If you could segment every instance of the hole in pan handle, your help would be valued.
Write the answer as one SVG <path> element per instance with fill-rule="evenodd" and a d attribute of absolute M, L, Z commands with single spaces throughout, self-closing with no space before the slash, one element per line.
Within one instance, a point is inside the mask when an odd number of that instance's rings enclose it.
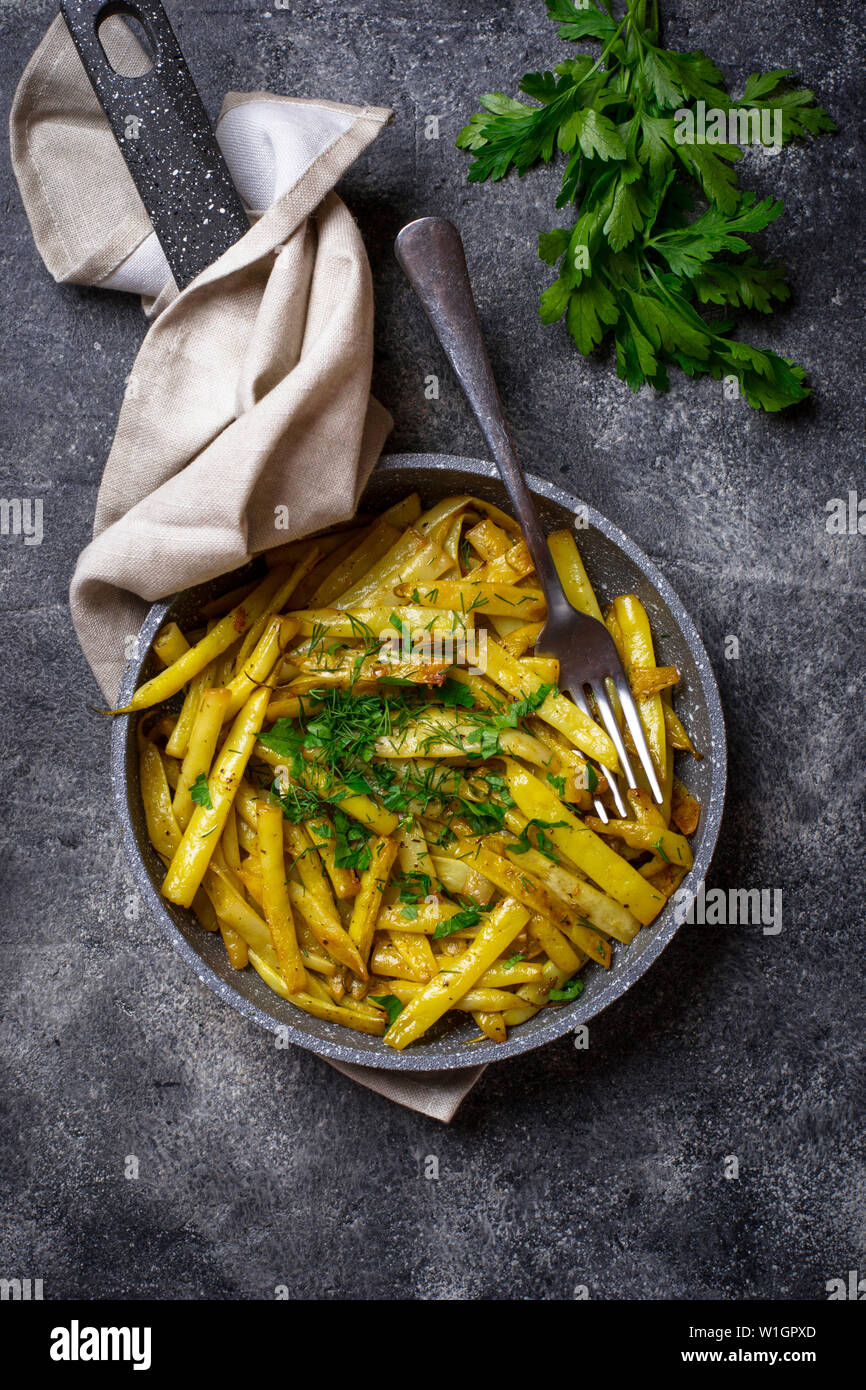
<path fill-rule="evenodd" d="M 63 0 L 60 9 L 180 289 L 182 289 L 249 230 L 249 220 L 221 153 L 207 115 L 163 6 L 154 0 Z M 154 62 L 147 72 L 135 76 L 125 75 L 111 66 L 99 30 L 110 15 L 136 19 L 147 36 Z"/>

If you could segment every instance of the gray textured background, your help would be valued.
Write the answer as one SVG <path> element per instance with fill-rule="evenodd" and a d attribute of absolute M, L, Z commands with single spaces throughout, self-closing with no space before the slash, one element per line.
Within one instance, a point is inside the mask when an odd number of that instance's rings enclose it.
<path fill-rule="evenodd" d="M 862 223 L 862 8 L 858 0 L 806 5 L 671 0 L 664 6 L 671 45 L 706 48 L 736 80 L 759 68 L 793 66 L 840 123 L 838 135 L 742 163 L 744 183 L 783 196 L 788 210 L 765 239 L 790 267 L 794 302 L 771 323 L 746 328 L 810 368 L 814 402 L 776 419 L 723 400 L 719 384 L 674 378 L 669 396 L 631 395 L 605 360 L 581 362 L 561 328 L 543 329 L 533 311 L 547 273 L 534 254 L 534 230 L 557 224 L 550 174 L 470 189 L 454 138 L 479 93 L 558 60 L 561 47 L 539 1 L 294 0 L 291 9 L 172 0 L 168 9 L 211 114 L 226 89 L 265 89 L 394 106 L 397 119 L 341 186 L 366 235 L 378 292 L 376 392 L 395 414 L 394 449 L 478 453 L 483 447 L 390 253 L 394 234 L 409 217 L 437 211 L 459 220 L 493 357 L 525 463 L 594 503 L 650 552 L 690 609 L 716 666 L 730 727 L 731 792 L 712 884 L 784 889 L 784 932 L 687 927 L 640 985 L 594 1024 L 588 1053 L 564 1041 L 489 1071 L 449 1128 L 389 1105 L 301 1051 L 286 1052 L 207 993 L 135 908 L 108 797 L 108 727 L 86 708 L 98 695 L 70 628 L 66 586 L 85 541 L 123 387 L 145 327 L 137 305 L 119 296 L 54 286 L 38 260 L 3 149 L 3 496 L 44 496 L 46 536 L 41 548 L 0 540 L 2 563 L 2 974 L 4 1050 L 1 1276 L 43 1277 L 46 1297 L 267 1297 L 283 1282 L 295 1297 L 570 1298 L 581 1283 L 597 1298 L 824 1298 L 825 1280 L 865 1266 L 862 1123 L 862 692 L 864 536 L 829 537 L 824 526 L 826 500 L 866 486 L 863 464 Z M 0 52 L 6 96 L 56 8 L 49 3 L 0 0 Z M 425 373 L 442 376 L 442 399 L 424 401 Z M 441 116 L 441 140 L 424 140 L 424 116 Z M 723 1157 L 738 1155 L 740 1179 L 723 1179 Z M 424 1156 L 438 1156 L 440 1181 L 424 1180 Z M 739 637 L 740 659 L 725 660 L 725 635 Z M 128 1154 L 141 1160 L 139 1181 L 123 1177 Z"/>

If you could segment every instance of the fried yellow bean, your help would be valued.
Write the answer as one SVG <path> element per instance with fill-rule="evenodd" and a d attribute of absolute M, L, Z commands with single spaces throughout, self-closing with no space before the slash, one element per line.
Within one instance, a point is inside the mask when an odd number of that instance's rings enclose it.
<path fill-rule="evenodd" d="M 200 777 L 207 778 L 212 763 L 230 695 L 228 688 L 222 687 L 205 691 L 189 739 L 189 744 L 182 764 L 180 776 L 173 804 L 175 817 L 181 829 L 185 829 L 194 810 L 192 789 Z"/>
<path fill-rule="evenodd" d="M 659 777 L 664 779 L 666 767 L 666 741 L 664 711 L 659 693 L 647 695 L 641 694 L 640 687 L 646 684 L 648 672 L 652 672 L 656 666 L 653 643 L 648 617 L 643 606 L 634 594 L 620 596 L 614 600 L 613 610 L 621 633 L 625 654 L 624 667 L 630 682 L 632 667 L 639 668 L 642 678 L 632 688 L 651 754 Z"/>
<path fill-rule="evenodd" d="M 614 771 L 618 768 L 617 753 L 609 736 L 571 701 L 561 694 L 552 691 L 535 712 L 537 716 L 561 732 L 582 751 Z M 488 637 L 486 645 L 486 676 L 517 699 L 536 693 L 545 682 L 504 651 L 492 638 Z"/>
<path fill-rule="evenodd" d="M 297 630 L 297 624 L 292 619 L 276 616 L 269 620 L 257 644 L 229 684 L 230 697 L 224 718 L 233 718 L 245 703 L 254 690 L 264 683 Z"/>
<path fill-rule="evenodd" d="M 213 686 L 217 663 L 210 663 L 190 681 L 185 694 L 181 711 L 166 744 L 166 753 L 182 759 L 187 753 L 192 729 L 199 711 L 204 693 L 207 689 Z"/>
<path fill-rule="evenodd" d="M 624 906 L 644 925 L 649 925 L 667 901 L 644 880 L 636 870 L 566 808 L 549 785 L 543 783 L 516 763 L 508 761 L 506 774 L 509 789 L 518 807 L 528 819 L 542 820 L 550 823 L 545 832 L 553 842 L 554 846 L 611 897 Z"/>
<path fill-rule="evenodd" d="M 169 858 L 175 853 L 180 842 L 181 833 L 173 811 L 170 790 L 161 753 L 154 743 L 144 739 L 139 750 L 139 771 L 141 794 L 145 812 L 145 819 L 149 837 L 153 846 L 162 857 Z"/>
<path fill-rule="evenodd" d="M 704 755 L 695 749 L 683 725 L 670 705 L 664 704 L 663 709 L 667 739 L 675 749 L 689 752 L 697 760 L 701 760 Z"/>
<path fill-rule="evenodd" d="M 385 1036 L 387 1043 L 400 1051 L 419 1037 L 473 987 L 479 978 L 505 950 L 528 922 L 531 913 L 513 898 L 505 898 L 491 913 L 466 951 L 456 960 L 449 970 L 438 975 L 418 992 L 390 1026 Z"/>
<path fill-rule="evenodd" d="M 281 613 L 301 582 L 309 573 L 321 553 L 317 544 L 312 543 L 288 576 L 268 601 L 264 609 L 250 626 L 244 635 L 235 664 L 235 672 L 239 674 L 246 664 L 251 654 L 260 642 L 273 617 Z M 290 630 L 286 628 L 284 635 L 287 639 L 297 631 L 296 627 Z"/>
<path fill-rule="evenodd" d="M 369 957 L 377 917 L 381 906 L 382 896 L 397 854 L 397 842 L 387 837 L 379 837 L 370 847 L 371 858 L 369 866 L 362 873 L 360 890 L 354 902 L 349 932 L 363 963 L 363 971 L 356 972 L 367 978 L 366 963 Z"/>
<path fill-rule="evenodd" d="M 690 868 L 693 861 L 690 847 L 685 837 L 662 826 L 647 824 L 640 824 L 630 821 L 611 819 L 606 823 L 595 817 L 586 816 L 583 823 L 598 834 L 617 837 L 633 848 L 650 851 L 655 850 L 664 862 L 673 863 L 686 869 Z"/>
<path fill-rule="evenodd" d="M 544 618 L 547 609 L 543 591 L 539 589 L 522 589 L 514 585 L 482 583 L 473 578 L 459 581 L 439 581 L 434 585 L 395 584 L 395 591 L 402 599 L 410 599 L 424 606 L 452 611 L 462 615 L 476 612 L 480 615 L 518 618 L 522 623 Z"/>
<path fill-rule="evenodd" d="M 189 644 L 176 622 L 172 621 L 162 628 L 153 642 L 153 650 L 154 654 L 163 666 L 167 667 L 180 658 L 189 648 Z"/>
<path fill-rule="evenodd" d="M 362 978 L 367 978 L 366 964 L 353 939 L 342 923 L 320 858 L 303 826 L 284 821 L 283 825 L 285 842 L 300 878 L 307 902 L 306 918 L 316 938 L 334 959 Z"/>
<path fill-rule="evenodd" d="M 214 660 L 228 650 L 265 608 L 269 600 L 279 587 L 283 577 L 280 570 L 270 573 L 253 592 L 250 596 L 216 623 L 204 637 L 168 667 L 136 690 L 128 706 L 117 712 L 126 713 L 147 708 L 167 700 Z"/>
<path fill-rule="evenodd" d="M 331 884 L 335 897 L 342 901 L 353 899 L 358 894 L 360 887 L 360 878 L 354 869 L 338 866 L 336 862 L 336 832 L 333 822 L 327 814 L 322 813 L 304 822 L 304 827 L 320 857 Z"/>
<path fill-rule="evenodd" d="M 575 973 L 579 968 L 582 960 L 566 938 L 549 919 L 540 914 L 534 914 L 528 925 L 529 935 L 539 943 L 556 966 L 569 974 Z"/>
<path fill-rule="evenodd" d="M 501 639 L 501 645 L 504 651 L 513 658 L 521 658 L 527 650 L 535 645 L 543 626 L 539 621 L 535 623 L 527 623 L 514 629 Z"/>
<path fill-rule="evenodd" d="M 507 1030 L 502 1014 L 484 1012 L 479 1010 L 473 1012 L 473 1018 L 483 1034 L 488 1040 L 498 1043 L 505 1042 L 507 1038 Z"/>
<path fill-rule="evenodd" d="M 514 865 L 531 871 L 542 878 L 547 889 L 581 917 L 606 934 L 627 944 L 637 935 L 641 925 L 631 912 L 602 891 L 560 863 L 555 864 L 534 849 L 516 854 L 511 844 L 505 843 L 503 847 L 505 853 Z M 506 824 L 520 837 L 529 822 L 519 813 L 507 813 Z"/>
<path fill-rule="evenodd" d="M 281 976 L 265 958 L 255 950 L 250 950 L 249 961 L 272 990 L 288 1000 L 304 1011 L 318 1018 L 342 1024 L 357 1031 L 377 1036 L 384 1035 L 387 1022 L 384 1013 L 375 1018 L 341 1005 L 305 992 L 290 994 Z"/>
<path fill-rule="evenodd" d="M 210 805 L 197 805 L 184 832 L 183 838 L 174 855 L 162 887 L 163 896 L 180 905 L 189 907 L 201 883 L 225 824 L 229 810 L 260 731 L 271 694 L 270 689 L 266 686 L 255 691 L 236 717 L 208 780 Z"/>
<path fill-rule="evenodd" d="M 546 883 L 529 872 L 524 864 L 519 865 L 493 852 L 481 841 L 469 842 L 458 842 L 457 851 L 487 879 L 503 892 L 515 898 L 537 916 L 548 921 L 551 927 L 565 933 L 588 954 L 608 967 L 610 963 L 610 947 L 550 890 Z"/>
<path fill-rule="evenodd" d="M 578 611 L 594 618 L 599 622 L 603 621 L 600 607 L 584 566 L 574 535 L 568 529 L 552 533 L 548 538 L 548 543 L 561 584 L 568 600 Z"/>
<path fill-rule="evenodd" d="M 349 552 L 342 561 L 329 567 L 329 571 L 312 594 L 310 601 L 313 607 L 327 606 L 340 594 L 354 585 L 375 564 L 384 557 L 401 535 L 400 529 L 384 519 L 379 519 L 362 537 Z"/>
<path fill-rule="evenodd" d="M 283 833 L 283 815 L 281 806 L 262 802 L 257 808 L 257 824 L 258 844 L 262 875 L 264 912 L 284 981 L 290 993 L 297 993 L 305 988 L 307 979 L 298 944 L 293 914 L 287 886 Z"/>
<path fill-rule="evenodd" d="M 414 934 L 398 929 L 394 929 L 389 932 L 390 941 L 403 959 L 411 966 L 416 978 L 426 981 L 433 978 L 439 968 L 437 960 L 424 934 Z"/>

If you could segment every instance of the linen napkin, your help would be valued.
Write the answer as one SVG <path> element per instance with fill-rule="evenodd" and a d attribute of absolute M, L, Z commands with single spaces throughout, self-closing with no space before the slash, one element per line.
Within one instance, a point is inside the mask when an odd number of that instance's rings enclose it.
<path fill-rule="evenodd" d="M 216 129 L 217 140 L 251 217 L 251 230 L 179 294 L 154 231 L 61 16 L 50 27 L 21 77 L 9 119 L 13 165 L 38 250 L 55 280 L 138 293 L 151 322 L 130 375 L 97 500 L 93 539 L 80 556 L 69 591 L 72 616 L 84 652 L 107 699 L 116 698 L 129 647 L 150 602 L 228 572 L 268 548 L 350 517 L 393 422 L 370 394 L 373 316 L 371 277 L 359 230 L 332 186 L 392 118 L 388 109 L 254 93 L 226 95 Z M 339 1070 L 398 1103 L 448 1122 L 483 1068 L 400 1077 L 384 1070 L 333 1063 Z M 149 59 L 121 17 L 113 16 L 99 31 L 115 70 L 131 76 L 148 69 Z"/>

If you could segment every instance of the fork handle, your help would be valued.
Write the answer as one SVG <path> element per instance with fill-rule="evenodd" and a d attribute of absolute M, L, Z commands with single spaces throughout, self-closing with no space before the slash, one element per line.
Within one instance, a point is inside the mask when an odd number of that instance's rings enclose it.
<path fill-rule="evenodd" d="M 427 217 L 412 222 L 402 229 L 395 242 L 395 255 L 422 305 L 471 406 L 496 463 L 522 530 L 550 607 L 568 605 L 521 466 L 516 455 L 485 344 L 469 278 L 462 242 L 457 228 L 445 218 Z"/>

